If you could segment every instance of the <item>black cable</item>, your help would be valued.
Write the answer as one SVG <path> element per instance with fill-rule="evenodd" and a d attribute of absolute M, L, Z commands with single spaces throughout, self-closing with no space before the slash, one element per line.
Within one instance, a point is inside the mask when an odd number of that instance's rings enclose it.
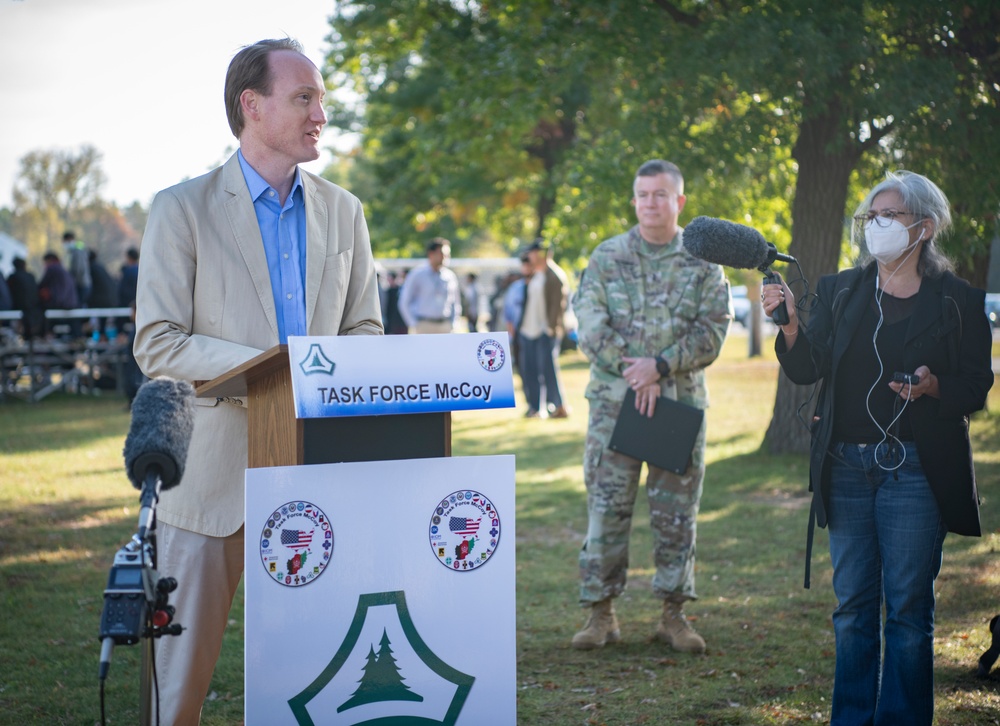
<path fill-rule="evenodd" d="M 158 680 L 156 668 L 155 649 L 155 638 L 150 641 L 150 661 L 151 683 L 152 696 L 156 715 L 155 723 L 160 725 L 160 704 L 159 697 Z"/>

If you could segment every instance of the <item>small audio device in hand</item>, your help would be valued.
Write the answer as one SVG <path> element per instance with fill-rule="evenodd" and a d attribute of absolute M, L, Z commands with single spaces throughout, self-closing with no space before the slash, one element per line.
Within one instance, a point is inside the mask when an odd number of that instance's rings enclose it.
<path fill-rule="evenodd" d="M 774 323 L 779 326 L 786 325 L 790 322 L 786 302 L 783 300 L 772 312 L 771 316 Z M 763 284 L 781 284 L 781 278 L 779 274 L 768 269 L 763 279 Z"/>

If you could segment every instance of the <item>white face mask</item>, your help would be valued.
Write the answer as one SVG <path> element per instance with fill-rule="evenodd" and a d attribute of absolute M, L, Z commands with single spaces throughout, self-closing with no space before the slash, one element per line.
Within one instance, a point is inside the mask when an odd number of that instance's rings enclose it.
<path fill-rule="evenodd" d="M 867 223 L 865 227 L 865 237 L 868 249 L 871 255 L 883 264 L 888 264 L 896 260 L 909 248 L 916 245 L 923 237 L 923 229 L 917 240 L 911 245 L 909 241 L 908 230 L 920 223 L 919 221 L 905 228 L 898 220 L 892 220 L 887 227 L 882 227 L 873 220 Z"/>

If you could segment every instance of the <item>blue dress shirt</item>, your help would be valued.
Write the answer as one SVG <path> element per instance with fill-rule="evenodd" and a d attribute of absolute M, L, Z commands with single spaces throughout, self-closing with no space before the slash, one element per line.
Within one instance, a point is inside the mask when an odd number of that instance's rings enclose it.
<path fill-rule="evenodd" d="M 253 203 L 265 251 L 277 319 L 279 341 L 284 344 L 291 335 L 301 336 L 307 334 L 305 307 L 306 240 L 304 192 L 298 168 L 291 191 L 282 207 L 277 193 L 249 164 L 238 150 L 238 157 Z"/>

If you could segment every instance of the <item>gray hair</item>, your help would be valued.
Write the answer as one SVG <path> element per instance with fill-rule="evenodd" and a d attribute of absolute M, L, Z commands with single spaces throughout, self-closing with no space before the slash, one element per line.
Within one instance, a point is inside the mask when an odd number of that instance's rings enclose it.
<path fill-rule="evenodd" d="M 867 215 L 876 196 L 887 191 L 893 191 L 899 194 L 906 209 L 922 220 L 929 219 L 933 224 L 931 237 L 924 242 L 917 268 L 920 276 L 935 277 L 954 269 L 953 262 L 937 247 L 936 240 L 950 228 L 952 221 L 949 201 L 940 188 L 925 176 L 913 172 L 899 171 L 886 173 L 886 179 L 872 189 L 855 211 L 856 216 Z M 861 252 L 858 259 L 858 266 L 870 264 L 873 260 L 866 246 L 862 225 L 855 225 L 853 233 L 854 240 Z"/>
<path fill-rule="evenodd" d="M 636 172 L 636 178 L 646 176 L 654 176 L 662 174 L 668 175 L 674 178 L 677 184 L 678 193 L 683 195 L 684 183 L 683 176 L 678 166 L 671 162 L 658 159 L 653 159 L 642 164 Z"/>

